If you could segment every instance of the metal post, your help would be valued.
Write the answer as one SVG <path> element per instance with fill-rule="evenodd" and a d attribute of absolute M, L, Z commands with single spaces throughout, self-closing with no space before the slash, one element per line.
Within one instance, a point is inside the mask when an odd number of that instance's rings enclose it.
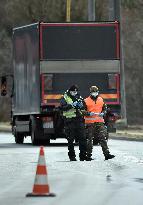
<path fill-rule="evenodd" d="M 88 0 L 88 21 L 95 21 L 96 17 L 95 19 L 95 0 Z"/>
<path fill-rule="evenodd" d="M 124 60 L 123 43 L 122 27 L 122 23 L 121 6 L 121 0 L 109 0 L 109 21 L 116 21 L 116 20 L 120 22 L 120 68 L 121 66 L 120 73 L 121 79 L 120 83 L 121 97 L 121 114 L 124 122 L 123 122 L 125 126 L 127 125 L 127 121 L 126 108 L 126 101 L 125 84 L 125 77 L 124 64 Z"/>
<path fill-rule="evenodd" d="M 114 21 L 115 19 L 115 15 L 114 4 L 114 0 L 109 0 L 109 21 Z"/>
<path fill-rule="evenodd" d="M 115 21 L 116 20 L 120 21 L 121 20 L 120 17 L 121 16 L 120 13 L 120 0 L 109 0 L 109 21 Z"/>
<path fill-rule="evenodd" d="M 70 22 L 71 20 L 71 0 L 66 0 L 66 22 Z"/>

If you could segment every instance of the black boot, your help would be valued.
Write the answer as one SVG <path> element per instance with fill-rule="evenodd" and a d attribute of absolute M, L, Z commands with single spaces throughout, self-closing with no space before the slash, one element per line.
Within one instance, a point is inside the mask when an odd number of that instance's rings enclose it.
<path fill-rule="evenodd" d="M 86 157 L 86 161 L 90 161 L 95 160 L 91 157 Z"/>
<path fill-rule="evenodd" d="M 84 154 L 79 154 L 79 157 L 80 161 L 84 161 L 85 159 L 85 162 L 87 157 L 85 152 Z"/>
<path fill-rule="evenodd" d="M 84 161 L 85 159 L 84 158 L 80 158 L 80 161 Z"/>
<path fill-rule="evenodd" d="M 111 159 L 115 157 L 115 155 L 107 154 L 109 155 L 105 155 L 105 160 Z"/>
<path fill-rule="evenodd" d="M 70 161 L 77 161 L 76 158 L 75 152 L 74 151 L 70 152 L 72 151 L 68 152 L 68 154 Z"/>
<path fill-rule="evenodd" d="M 86 156 L 81 156 L 79 157 L 80 161 L 82 161 L 86 160 Z"/>
<path fill-rule="evenodd" d="M 69 157 L 70 161 L 77 161 L 76 157 Z"/>

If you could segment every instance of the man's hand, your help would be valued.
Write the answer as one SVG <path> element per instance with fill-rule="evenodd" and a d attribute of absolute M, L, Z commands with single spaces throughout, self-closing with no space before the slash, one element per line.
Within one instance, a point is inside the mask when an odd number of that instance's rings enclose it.
<path fill-rule="evenodd" d="M 78 102 L 77 105 L 77 107 L 82 108 L 83 107 L 83 103 L 82 102 Z"/>
<path fill-rule="evenodd" d="M 99 114 L 99 117 L 103 117 L 104 115 L 103 111 L 102 113 Z"/>
<path fill-rule="evenodd" d="M 78 102 L 76 101 L 72 103 L 72 106 L 75 108 L 77 106 Z"/>

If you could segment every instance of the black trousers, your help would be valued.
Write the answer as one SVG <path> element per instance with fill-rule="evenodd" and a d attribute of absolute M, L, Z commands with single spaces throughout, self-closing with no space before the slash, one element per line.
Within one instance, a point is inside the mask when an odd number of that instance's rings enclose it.
<path fill-rule="evenodd" d="M 86 150 L 87 146 L 85 145 L 87 145 L 85 131 L 85 126 L 84 121 L 85 120 L 81 119 L 71 118 L 73 119 L 69 119 L 65 120 L 65 129 L 66 135 L 68 142 L 68 152 L 69 158 L 77 157 L 76 156 L 74 148 L 74 142 L 75 138 L 78 139 L 79 143 L 79 148 L 80 152 L 79 155 L 80 159 L 85 159 L 86 157 Z"/>

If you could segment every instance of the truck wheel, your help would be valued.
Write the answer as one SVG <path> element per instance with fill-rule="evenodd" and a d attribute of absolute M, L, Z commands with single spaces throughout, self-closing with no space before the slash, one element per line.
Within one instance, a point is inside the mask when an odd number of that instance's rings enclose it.
<path fill-rule="evenodd" d="M 38 136 L 39 131 L 37 127 L 36 120 L 34 117 L 32 117 L 31 122 L 31 140 L 33 145 L 39 145 L 39 139 L 38 141 L 39 136 L 39 134 Z"/>
<path fill-rule="evenodd" d="M 33 145 L 38 145 L 38 141 L 39 140 L 35 139 L 35 131 L 32 130 L 31 136 L 31 140 Z"/>
<path fill-rule="evenodd" d="M 39 144 L 42 145 L 50 145 L 50 139 L 46 139 L 42 140 L 39 140 Z"/>
<path fill-rule="evenodd" d="M 23 144 L 24 140 L 24 136 L 22 134 L 18 133 L 16 133 L 15 136 L 15 140 L 16 144 Z"/>

